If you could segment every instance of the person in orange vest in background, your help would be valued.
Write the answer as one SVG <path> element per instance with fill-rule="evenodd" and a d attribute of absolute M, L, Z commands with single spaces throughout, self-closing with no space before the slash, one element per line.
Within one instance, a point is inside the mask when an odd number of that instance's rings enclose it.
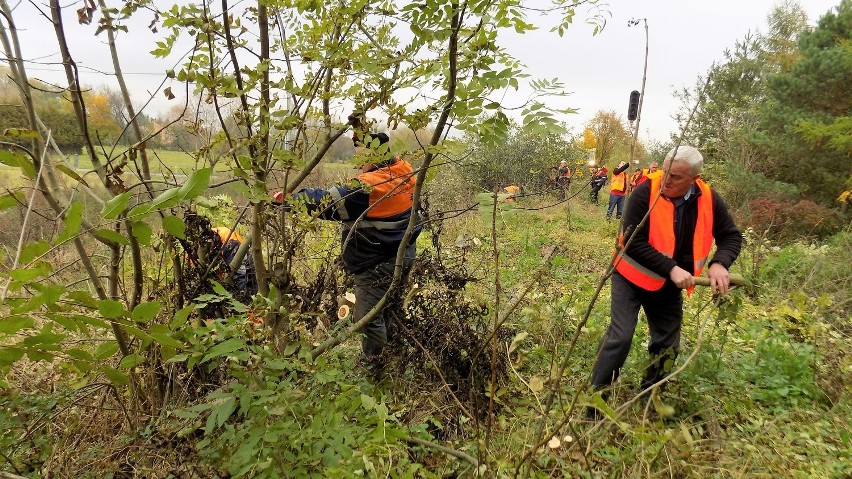
<path fill-rule="evenodd" d="M 657 162 L 651 162 L 648 169 L 644 169 L 642 177 L 638 179 L 637 185 L 648 179 L 650 175 L 659 173 L 658 166 Z"/>
<path fill-rule="evenodd" d="M 729 268 L 739 255 L 743 239 L 721 196 L 699 178 L 704 158 L 695 147 L 683 145 L 667 153 L 662 174 L 654 174 L 639 184 L 631 197 L 618 238 L 619 255 L 613 260 L 616 270 L 611 279 L 611 323 L 601 341 L 590 381 L 594 389 L 603 390 L 615 382 L 628 355 L 641 308 L 645 311 L 650 333 L 648 351 L 651 357 L 640 386 L 643 391 L 665 378 L 672 366 L 679 350 L 683 308 L 682 290 L 691 291 L 695 284 L 694 279 L 706 266 L 713 294 L 725 295 L 729 287 Z M 597 411 L 593 408 L 586 411 L 591 418 L 597 417 Z M 714 240 L 717 248 L 713 257 L 709 257 Z M 652 205 L 647 222 L 639 227 Z M 628 247 L 624 248 L 634 230 L 635 234 Z"/>
<path fill-rule="evenodd" d="M 599 202 L 598 198 L 599 192 L 605 184 L 608 178 L 607 176 L 608 170 L 606 166 L 602 166 L 601 168 L 592 168 L 590 183 L 591 188 L 590 191 L 590 201 L 597 206 Z"/>
<path fill-rule="evenodd" d="M 246 255 L 233 274 L 233 283 L 235 288 L 234 292 L 238 300 L 245 302 L 251 301 L 252 296 L 256 294 L 258 289 L 253 259 L 250 255 Z M 218 236 L 222 245 L 221 254 L 226 266 L 230 269 L 230 264 L 236 255 L 237 251 L 244 240 L 241 234 L 237 231 L 224 226 L 211 228 Z"/>
<path fill-rule="evenodd" d="M 401 158 L 390 154 L 388 134 L 382 133 L 364 133 L 357 131 L 352 135 L 357 155 L 368 158 L 355 181 L 327 189 L 304 188 L 285 200 L 285 209 L 304 202 L 309 212 L 318 212 L 321 219 L 341 221 L 343 227 L 341 233 L 342 250 L 341 255 L 346 271 L 354 276 L 355 302 L 352 321 L 358 322 L 377 304 L 390 288 L 395 268 L 397 251 L 402 243 L 412 212 L 415 174 L 411 165 Z M 384 358 L 381 353 L 390 339 L 388 331 L 389 322 L 403 314 L 401 300 L 396 296 L 368 323 L 362 329 L 362 354 L 359 361 L 375 379 L 380 379 L 384 366 Z M 409 273 L 415 258 L 415 242 L 422 228 L 421 224 L 417 223 L 406 245 L 403 261 L 403 279 Z"/>
<path fill-rule="evenodd" d="M 651 162 L 648 168 L 643 169 L 638 167 L 635 172 L 632 174 L 630 182 L 631 190 L 635 189 L 638 184 L 646 180 L 649 175 L 658 171 L 658 164 L 655 162 Z"/>
<path fill-rule="evenodd" d="M 644 175 L 643 169 L 641 167 L 637 167 L 630 177 L 630 190 L 632 191 L 637 186 L 641 179 Z"/>
<path fill-rule="evenodd" d="M 505 200 L 505 202 L 514 202 L 521 189 L 519 186 L 514 185 L 510 185 L 503 188 L 504 193 L 509 195 Z"/>
<path fill-rule="evenodd" d="M 622 160 L 612 172 L 611 181 L 611 185 L 608 209 L 606 215 L 607 220 L 610 220 L 614 209 L 616 212 L 616 220 L 621 218 L 628 187 L 627 171 L 629 164 Z"/>
<path fill-rule="evenodd" d="M 188 251 L 184 254 L 189 268 L 202 268 L 202 271 L 208 270 L 216 280 L 224 284 L 238 301 L 248 303 L 257 292 L 257 285 L 254 264 L 251 256 L 246 255 L 235 270 L 231 270 L 231 263 L 244 240 L 241 234 L 237 231 L 225 226 L 211 227 L 208 220 L 204 217 L 203 222 L 204 228 L 200 241 L 193 255 Z M 234 283 L 225 281 L 231 275 Z M 200 217 L 193 212 L 190 217 Z"/>

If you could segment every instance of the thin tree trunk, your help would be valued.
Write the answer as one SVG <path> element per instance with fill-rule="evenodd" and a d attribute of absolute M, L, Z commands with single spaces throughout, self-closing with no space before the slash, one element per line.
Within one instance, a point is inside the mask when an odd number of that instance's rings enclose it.
<path fill-rule="evenodd" d="M 133 131 L 139 150 L 142 176 L 143 180 L 151 180 L 148 160 L 145 145 L 141 143 L 143 137 L 138 123 L 137 116 L 130 97 L 123 75 L 116 47 L 114 30 L 112 20 L 104 0 L 99 0 L 99 5 L 107 27 L 108 41 L 109 47 L 117 81 L 119 85 L 128 115 L 128 121 Z"/>

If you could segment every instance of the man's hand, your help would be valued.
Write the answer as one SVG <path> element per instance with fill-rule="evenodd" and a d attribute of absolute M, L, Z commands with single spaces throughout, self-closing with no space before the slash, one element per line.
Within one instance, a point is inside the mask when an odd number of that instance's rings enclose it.
<path fill-rule="evenodd" d="M 713 263 L 708 269 L 708 276 L 710 280 L 711 291 L 715 294 L 724 295 L 728 292 L 730 284 L 730 279 L 728 269 L 720 263 Z"/>
<path fill-rule="evenodd" d="M 670 272 L 669 276 L 672 281 L 678 288 L 682 289 L 686 289 L 690 287 L 694 286 L 694 279 L 692 274 L 676 265 Z"/>

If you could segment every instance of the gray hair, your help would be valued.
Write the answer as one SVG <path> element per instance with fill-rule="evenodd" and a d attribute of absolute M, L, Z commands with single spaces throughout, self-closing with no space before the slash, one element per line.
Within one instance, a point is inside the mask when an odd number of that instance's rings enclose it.
<path fill-rule="evenodd" d="M 692 174 L 696 175 L 700 174 L 704 161 L 703 156 L 698 149 L 689 145 L 681 145 L 676 148 L 672 148 L 666 156 L 664 161 L 681 161 L 687 163 L 690 167 Z M 677 154 L 675 155 L 675 150 Z"/>

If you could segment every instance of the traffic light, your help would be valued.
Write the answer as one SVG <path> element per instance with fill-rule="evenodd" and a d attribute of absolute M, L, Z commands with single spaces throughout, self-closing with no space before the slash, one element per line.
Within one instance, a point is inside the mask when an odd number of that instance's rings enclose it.
<path fill-rule="evenodd" d="M 628 112 L 627 116 L 629 121 L 633 121 L 637 119 L 638 114 L 640 95 L 639 91 L 634 90 L 630 94 Z"/>

